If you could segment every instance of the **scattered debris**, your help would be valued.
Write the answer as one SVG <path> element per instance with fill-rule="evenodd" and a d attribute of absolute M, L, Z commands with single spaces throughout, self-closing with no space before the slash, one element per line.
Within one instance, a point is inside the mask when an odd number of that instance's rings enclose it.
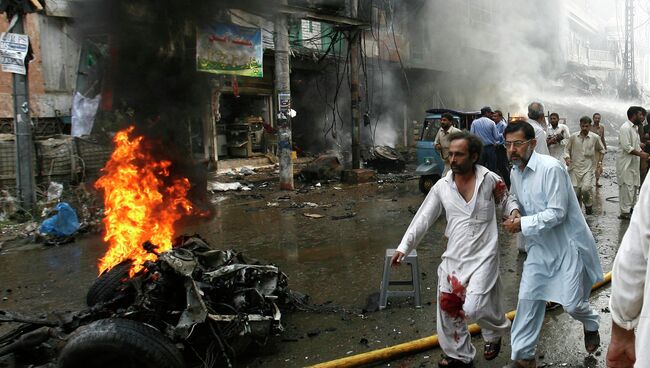
<path fill-rule="evenodd" d="M 324 155 L 317 158 L 300 171 L 299 178 L 306 182 L 316 182 L 326 180 L 340 179 L 342 168 L 342 166 L 337 156 L 331 155 Z"/>
<path fill-rule="evenodd" d="M 244 166 L 239 169 L 239 173 L 246 176 L 251 175 L 255 173 L 255 170 L 252 168 Z"/>
<path fill-rule="evenodd" d="M 224 196 L 216 196 L 211 199 L 210 202 L 214 204 L 217 204 L 224 201 L 228 199 L 228 197 Z"/>
<path fill-rule="evenodd" d="M 278 207 L 279 205 L 279 203 L 277 202 L 267 202 L 267 207 Z"/>
<path fill-rule="evenodd" d="M 335 215 L 331 217 L 333 221 L 334 220 L 339 220 L 351 218 L 356 216 L 356 213 L 354 212 L 350 212 L 342 215 Z"/>
<path fill-rule="evenodd" d="M 402 155 L 398 151 L 391 147 L 387 146 L 376 146 L 369 151 L 364 159 L 366 166 L 374 169 L 381 173 L 397 172 L 398 173 L 404 171 L 406 163 Z"/>
<path fill-rule="evenodd" d="M 251 190 L 251 188 L 242 184 L 238 182 L 228 183 L 224 183 L 213 181 L 215 182 L 208 182 L 207 187 L 208 190 L 213 192 L 236 191 L 238 190 L 247 191 Z"/>
<path fill-rule="evenodd" d="M 319 219 L 324 217 L 326 216 L 318 214 L 310 213 L 303 213 L 303 216 L 314 219 Z"/>
<path fill-rule="evenodd" d="M 354 184 L 367 183 L 375 180 L 376 176 L 375 171 L 367 169 L 352 169 L 350 170 L 345 170 L 342 172 L 341 181 L 350 184 Z"/>
<path fill-rule="evenodd" d="M 61 197 L 63 192 L 63 184 L 55 182 L 50 182 L 50 183 L 47 190 L 47 201 L 50 203 L 54 203 L 58 201 Z"/>
<path fill-rule="evenodd" d="M 21 322 L 14 331 L 0 337 L 0 356 L 14 354 L 29 362 L 43 362 L 42 357 L 32 352 L 42 353 L 55 360 L 62 341 L 66 343 L 58 356 L 59 368 L 72 367 L 82 357 L 89 359 L 88 351 L 94 351 L 92 359 L 105 359 L 110 355 L 112 362 L 135 360 L 134 354 L 146 355 L 156 359 L 173 359 L 170 364 L 154 363 L 145 366 L 182 367 L 185 359 L 190 367 L 210 360 L 217 366 L 232 367 L 232 359 L 253 345 L 257 347 L 264 345 L 270 337 L 282 331 L 280 307 L 297 308 L 306 306 L 306 297 L 289 290 L 286 275 L 275 266 L 251 259 L 233 250 L 215 250 L 197 235 L 176 238 L 173 250 L 159 254 L 155 261 L 146 263 L 144 269 L 129 277 L 130 263 L 125 262 L 102 274 L 88 292 L 89 309 L 65 315 L 59 315 L 55 321 L 44 318 L 27 318 L 18 314 L 0 311 L 0 322 Z M 118 341 L 121 349 L 96 349 L 102 341 Z"/>
<path fill-rule="evenodd" d="M 18 212 L 17 201 L 15 197 L 11 196 L 8 190 L 0 190 L 0 222 L 8 219 Z"/>

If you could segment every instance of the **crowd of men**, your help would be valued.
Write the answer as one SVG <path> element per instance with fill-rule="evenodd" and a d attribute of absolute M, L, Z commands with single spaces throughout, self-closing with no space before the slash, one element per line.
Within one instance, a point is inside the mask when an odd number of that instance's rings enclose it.
<path fill-rule="evenodd" d="M 569 315 L 582 323 L 585 349 L 591 355 L 600 347 L 599 316 L 589 303 L 590 287 L 604 277 L 594 238 L 582 212 L 592 216 L 594 188 L 600 187 L 603 157 L 608 152 L 600 113 L 579 118 L 580 130 L 572 134 L 557 113 L 551 113 L 547 124 L 543 104 L 534 101 L 528 107 L 528 118 L 515 118 L 506 123 L 501 111 L 484 107 L 479 118 L 473 121 L 469 132 L 455 128 L 453 115 L 444 113 L 435 144 L 446 164 L 445 175 L 433 187 L 416 213 L 392 259 L 392 264 L 397 265 L 418 245 L 431 225 L 444 213 L 447 223 L 445 235 L 449 238 L 438 269 L 437 330 L 440 345 L 445 354 L 438 364 L 442 367 L 472 367 L 476 352 L 466 325 L 467 320 L 476 321 L 482 329 L 484 359 L 491 360 L 499 355 L 502 337 L 510 330 L 512 350 L 510 368 L 536 368 L 536 350 L 546 310 L 553 306 L 562 306 Z M 650 184 L 646 183 L 640 191 L 641 206 L 635 206 L 641 181 L 642 161 L 647 167 L 650 131 L 641 129 L 647 113 L 642 107 L 632 106 L 627 111 L 628 121 L 621 125 L 616 166 L 620 208 L 619 220 L 632 220 L 615 260 L 611 303 L 613 329 L 607 358 L 609 367 L 650 367 L 650 351 L 634 347 L 650 345 L 650 300 L 644 304 L 644 286 L 650 288 L 650 274 L 647 270 L 650 235 L 647 224 L 650 220 Z M 519 249 L 526 254 L 519 290 L 516 316 L 512 324 L 504 317 L 499 270 L 498 222 L 507 232 L 516 236 Z M 638 325 L 638 341 L 633 330 Z M 502 216 L 497 222 L 497 208 Z"/>

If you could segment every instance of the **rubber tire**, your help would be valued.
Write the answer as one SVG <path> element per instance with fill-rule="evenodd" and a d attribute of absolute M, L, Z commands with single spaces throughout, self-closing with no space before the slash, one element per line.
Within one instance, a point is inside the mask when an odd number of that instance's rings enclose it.
<path fill-rule="evenodd" d="M 106 302 L 112 300 L 118 292 L 118 288 L 123 284 L 125 279 L 129 278 L 129 272 L 131 265 L 131 261 L 124 261 L 111 269 L 101 274 L 90 287 L 87 293 L 86 300 L 88 306 L 91 307 L 102 302 Z"/>
<path fill-rule="evenodd" d="M 124 368 L 186 368 L 185 363 L 182 355 L 169 339 L 156 329 L 136 321 L 124 319 L 111 318 L 99 320 L 77 329 L 69 338 L 67 343 L 59 355 L 58 368 L 111 368 L 115 367 Z"/>
<path fill-rule="evenodd" d="M 419 188 L 422 193 L 426 195 L 429 191 L 435 184 L 440 178 L 440 175 L 435 174 L 433 175 L 424 175 L 420 177 L 419 182 Z"/>

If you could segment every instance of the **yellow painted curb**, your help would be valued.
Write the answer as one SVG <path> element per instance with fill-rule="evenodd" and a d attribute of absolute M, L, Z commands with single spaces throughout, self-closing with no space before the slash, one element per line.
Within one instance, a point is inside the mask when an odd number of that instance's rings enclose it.
<path fill-rule="evenodd" d="M 311 368 L 342 368 L 357 367 L 392 359 L 404 355 L 412 354 L 438 347 L 438 339 L 437 334 L 400 344 L 356 355 L 321 363 L 311 366 Z M 611 281 L 611 271 L 604 275 L 603 280 L 593 285 L 591 290 L 593 291 L 603 286 Z M 480 327 L 475 323 L 468 326 L 469 332 L 473 335 L 481 331 Z M 516 315 L 516 311 L 511 311 L 505 314 L 507 318 L 512 321 Z"/>

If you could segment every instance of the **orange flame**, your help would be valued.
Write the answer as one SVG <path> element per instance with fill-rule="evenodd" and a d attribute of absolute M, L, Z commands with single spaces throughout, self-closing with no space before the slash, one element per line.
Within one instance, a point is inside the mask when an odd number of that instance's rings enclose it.
<path fill-rule="evenodd" d="M 170 161 L 158 161 L 144 148 L 142 136 L 130 137 L 135 128 L 132 126 L 118 132 L 114 138 L 115 148 L 110 159 L 102 170 L 104 175 L 96 181 L 95 187 L 104 191 L 105 217 L 103 221 L 106 233 L 103 239 L 109 243 L 109 249 L 98 265 L 100 274 L 127 259 L 132 260 L 131 276 L 141 270 L 145 261 L 156 259 L 156 255 L 146 251 L 141 245 L 148 240 L 155 246 L 158 253 L 171 249 L 174 236 L 174 223 L 183 216 L 192 212 L 192 204 L 186 197 L 190 184 L 187 178 L 175 179 L 169 180 Z"/>

